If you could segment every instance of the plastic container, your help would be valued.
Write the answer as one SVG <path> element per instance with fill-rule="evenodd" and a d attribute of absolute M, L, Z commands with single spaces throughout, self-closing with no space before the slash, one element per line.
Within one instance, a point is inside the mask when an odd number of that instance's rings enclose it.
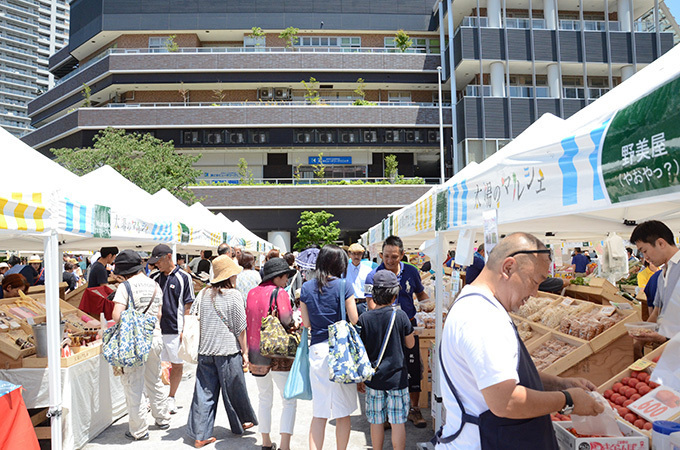
<path fill-rule="evenodd" d="M 652 450 L 668 450 L 672 448 L 670 436 L 671 434 L 680 432 L 680 423 L 668 421 L 656 421 L 653 423 L 652 440 Z M 680 434 L 679 436 L 676 438 L 680 438 Z"/>
<path fill-rule="evenodd" d="M 47 356 L 48 343 L 47 342 L 47 323 L 40 323 L 32 325 L 33 334 L 35 342 L 36 351 L 37 357 L 46 358 Z M 60 343 L 61 345 L 61 340 L 63 336 L 65 327 L 65 322 L 61 322 Z"/>
<path fill-rule="evenodd" d="M 656 332 L 660 326 L 656 323 L 650 322 L 632 322 L 630 323 L 626 323 L 624 324 L 629 334 L 633 337 L 638 337 L 643 336 L 652 332 Z"/>
<path fill-rule="evenodd" d="M 673 432 L 669 437 L 670 442 L 669 443 L 669 448 L 672 450 L 680 450 L 680 432 Z"/>

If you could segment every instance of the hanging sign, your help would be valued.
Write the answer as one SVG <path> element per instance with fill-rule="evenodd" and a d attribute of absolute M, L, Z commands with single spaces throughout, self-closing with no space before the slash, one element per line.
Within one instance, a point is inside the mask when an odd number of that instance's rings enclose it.
<path fill-rule="evenodd" d="M 99 205 L 95 205 L 94 207 L 92 219 L 93 233 L 93 237 L 100 238 L 111 239 L 111 209 L 108 207 Z"/>
<path fill-rule="evenodd" d="M 495 209 L 491 210 L 485 211 L 483 213 L 484 235 L 485 249 L 485 254 L 488 255 L 497 244 L 499 240 L 497 222 L 498 224 L 498 211 Z"/>
<path fill-rule="evenodd" d="M 180 222 L 179 224 L 180 232 L 180 242 L 185 243 L 189 243 L 190 241 L 190 230 L 188 226 Z"/>

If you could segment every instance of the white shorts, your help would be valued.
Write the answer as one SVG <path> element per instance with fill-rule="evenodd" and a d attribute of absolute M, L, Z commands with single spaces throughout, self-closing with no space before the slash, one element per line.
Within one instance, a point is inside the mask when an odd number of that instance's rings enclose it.
<path fill-rule="evenodd" d="M 184 362 L 178 355 L 180 344 L 180 334 L 173 334 L 171 335 L 162 335 L 163 344 L 163 348 L 161 352 L 161 360 L 167 362 L 174 364 L 183 364 Z"/>
<path fill-rule="evenodd" d="M 331 419 L 344 417 L 348 416 L 356 410 L 358 405 L 357 398 L 357 388 L 356 384 L 343 384 L 330 381 L 329 376 L 328 356 L 329 350 L 328 341 L 312 345 L 309 349 L 310 371 L 311 384 L 313 397 L 313 417 Z"/>

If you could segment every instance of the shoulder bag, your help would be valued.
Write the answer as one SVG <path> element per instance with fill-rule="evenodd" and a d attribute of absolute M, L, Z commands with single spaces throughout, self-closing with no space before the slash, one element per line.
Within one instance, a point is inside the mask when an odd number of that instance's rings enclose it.
<path fill-rule="evenodd" d="M 184 327 L 182 333 L 182 340 L 178 352 L 179 358 L 188 363 L 196 364 L 197 362 L 200 336 L 200 304 L 205 293 L 205 289 L 203 289 L 196 298 L 191 307 L 190 314 L 184 315 Z"/>
<path fill-rule="evenodd" d="M 300 336 L 299 332 L 287 333 L 278 316 L 277 298 L 279 290 L 277 286 L 273 291 L 270 297 L 270 302 L 267 316 L 262 318 L 260 333 L 260 355 L 273 358 L 294 358 L 300 341 Z"/>
<path fill-rule="evenodd" d="M 102 351 L 104 357 L 113 367 L 134 367 L 143 365 L 146 361 L 151 348 L 154 329 L 158 318 L 146 314 L 155 299 L 155 291 L 146 309 L 142 312 L 137 311 L 134 306 L 134 300 L 129 281 L 123 283 L 128 293 L 128 307 L 121 313 L 119 322 L 104 332 Z"/>
<path fill-rule="evenodd" d="M 364 382 L 371 379 L 375 371 L 369 359 L 362 341 L 355 327 L 345 320 L 346 313 L 345 304 L 345 280 L 341 279 L 340 309 L 341 313 L 341 319 L 328 327 L 329 335 L 329 352 L 328 356 L 329 372 L 329 379 L 334 382 L 347 384 Z"/>
<path fill-rule="evenodd" d="M 289 399 L 312 400 L 312 394 L 310 374 L 309 351 L 308 332 L 308 328 L 304 327 L 302 332 L 301 341 L 297 349 L 296 355 L 289 373 L 284 389 L 283 395 L 285 399 Z"/>

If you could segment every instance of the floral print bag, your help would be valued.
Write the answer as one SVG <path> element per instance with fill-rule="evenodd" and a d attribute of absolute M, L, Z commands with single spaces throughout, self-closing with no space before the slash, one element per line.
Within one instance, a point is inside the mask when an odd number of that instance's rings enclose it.
<path fill-rule="evenodd" d="M 341 313 L 340 320 L 329 326 L 329 349 L 328 360 L 330 381 L 346 384 L 363 382 L 371 379 L 375 371 L 368 356 L 363 343 L 356 328 L 345 320 L 346 315 L 345 304 L 345 280 L 341 279 L 340 307 Z"/>

